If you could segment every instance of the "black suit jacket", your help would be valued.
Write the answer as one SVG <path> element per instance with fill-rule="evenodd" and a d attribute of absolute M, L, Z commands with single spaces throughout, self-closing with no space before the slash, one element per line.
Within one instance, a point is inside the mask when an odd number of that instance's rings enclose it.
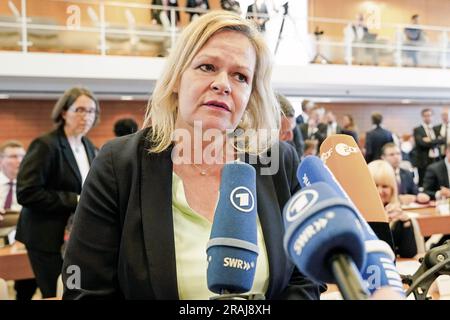
<path fill-rule="evenodd" d="M 34 140 L 31 144 L 21 164 L 17 180 L 17 200 L 23 206 L 17 226 L 16 239 L 22 242 L 29 248 L 49 252 L 60 252 L 66 225 L 70 214 L 75 212 L 77 204 L 77 195 L 81 194 L 82 181 L 80 173 L 69 143 L 62 128 L 59 128 Z M 95 155 L 95 146 L 86 138 L 82 138 L 90 163 Z"/>
<path fill-rule="evenodd" d="M 436 138 L 428 142 L 422 141 L 427 135 L 422 125 L 415 128 L 413 132 L 415 141 L 416 149 L 416 164 L 418 168 L 425 168 L 431 161 L 429 157 L 429 150 L 437 147 L 444 142 L 444 138 L 439 137 L 439 133 L 434 130 Z"/>
<path fill-rule="evenodd" d="M 449 188 L 449 182 L 447 168 L 445 164 L 445 160 L 441 160 L 428 166 L 425 174 L 423 184 L 424 192 L 428 194 L 432 198 L 430 199 L 435 199 L 435 193 L 440 190 L 441 186 Z"/>
<path fill-rule="evenodd" d="M 76 211 L 74 224 L 65 257 L 62 275 L 64 284 L 71 273 L 66 270 L 71 265 L 78 265 L 81 270 L 81 289 L 70 289 L 65 286 L 64 299 L 93 298 L 160 299 L 178 299 L 172 208 L 172 180 L 173 168 L 170 149 L 158 154 L 147 152 L 151 142 L 146 138 L 148 130 L 142 130 L 135 134 L 119 138 L 105 145 L 95 160 L 89 175 L 84 185 L 80 201 Z M 319 299 L 319 287 L 295 271 L 294 265 L 287 259 L 283 247 L 283 239 L 284 227 L 282 217 L 283 206 L 299 187 L 296 177 L 296 171 L 299 161 L 292 146 L 285 143 L 280 143 L 280 167 L 276 175 L 259 175 L 262 165 L 256 165 L 257 175 L 257 207 L 269 259 L 270 278 L 266 297 L 270 299 L 285 298 Z"/>
<path fill-rule="evenodd" d="M 366 136 L 365 147 L 366 151 L 365 158 L 367 163 L 381 158 L 381 149 L 386 143 L 393 142 L 393 138 L 391 132 L 379 126 L 372 130 L 367 132 Z"/>
<path fill-rule="evenodd" d="M 316 132 L 310 135 L 308 135 L 308 123 L 303 123 L 299 125 L 297 125 L 300 129 L 300 131 L 304 139 L 305 140 L 309 139 L 310 140 L 317 140 L 318 142 L 318 149 L 324 140 L 325 140 L 326 136 L 326 131 L 324 132 L 318 127 Z"/>
<path fill-rule="evenodd" d="M 414 181 L 413 173 L 407 170 L 403 169 L 400 168 L 400 179 L 401 181 L 399 190 L 399 194 L 408 194 L 417 195 L 418 193 L 418 188 Z"/>

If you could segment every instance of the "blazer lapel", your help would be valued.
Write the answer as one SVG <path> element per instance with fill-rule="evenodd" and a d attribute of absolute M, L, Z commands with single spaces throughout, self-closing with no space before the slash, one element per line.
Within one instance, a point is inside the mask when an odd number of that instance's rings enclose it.
<path fill-rule="evenodd" d="M 283 285 L 283 278 L 285 273 L 286 259 L 284 252 L 282 241 L 283 237 L 282 231 L 284 229 L 281 212 L 278 206 L 277 195 L 271 175 L 257 175 L 256 187 L 257 191 L 257 206 L 258 214 L 263 232 L 269 263 L 269 285 L 266 294 L 266 298 L 270 298 L 276 292 L 280 292 Z M 260 168 L 255 168 L 256 170 L 260 170 Z"/>
<path fill-rule="evenodd" d="M 95 157 L 95 151 L 91 144 L 89 143 L 85 137 L 82 137 L 82 141 L 84 146 L 87 153 L 89 164 L 92 165 L 92 162 Z"/>
<path fill-rule="evenodd" d="M 74 156 L 73 154 L 69 143 L 62 128 L 58 130 L 58 133 L 59 141 L 63 155 L 69 165 L 69 166 L 77 178 L 81 186 L 82 181 L 80 172 Z"/>
<path fill-rule="evenodd" d="M 145 249 L 147 255 L 150 278 L 153 291 L 156 299 L 174 300 L 179 298 L 176 275 L 175 250 L 173 225 L 172 206 L 172 162 L 170 156 L 172 154 L 170 150 L 157 154 L 150 154 L 146 151 L 148 145 L 140 150 L 141 158 L 141 168 L 142 176 L 140 184 L 141 215 L 142 219 Z"/>

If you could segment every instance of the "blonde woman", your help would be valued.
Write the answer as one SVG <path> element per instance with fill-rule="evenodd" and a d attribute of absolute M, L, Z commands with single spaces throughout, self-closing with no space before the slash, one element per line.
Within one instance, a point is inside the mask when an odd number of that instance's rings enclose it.
<path fill-rule="evenodd" d="M 221 170 L 225 162 L 236 159 L 238 150 L 253 155 L 259 155 L 269 149 L 273 150 L 278 141 L 269 135 L 265 143 L 256 145 L 251 142 L 258 137 L 258 129 L 273 131 L 278 135 L 280 110 L 270 84 L 272 64 L 269 50 L 258 31 L 252 23 L 231 12 L 215 11 L 196 19 L 183 32 L 168 58 L 166 66 L 156 86 L 146 113 L 144 129 L 135 134 L 120 138 L 102 147 L 84 187 L 63 266 L 64 298 L 69 299 L 94 297 L 136 299 L 208 299 L 214 294 L 207 289 L 206 278 L 207 263 L 205 249 L 210 233 L 221 180 Z M 285 256 L 282 243 L 283 237 L 282 208 L 287 201 L 300 187 L 294 175 L 299 161 L 293 148 L 280 142 L 278 153 L 272 153 L 273 161 L 279 162 L 279 169 L 269 175 L 261 175 L 262 164 L 254 165 L 257 172 L 258 244 L 260 250 L 252 292 L 263 293 L 269 299 L 291 298 L 304 299 L 319 299 L 319 287 L 298 273 Z M 198 124 L 219 133 L 218 139 L 196 143 L 194 133 Z M 73 265 L 79 266 L 81 276 L 80 287 L 66 285 Z M 240 129 L 254 132 L 238 143 L 225 143 L 236 138 Z M 205 151 L 214 144 L 219 150 L 211 159 L 205 159 Z M 193 154 L 200 151 L 201 161 L 195 161 Z M 186 133 L 182 139 L 174 138 L 174 133 Z"/>
<path fill-rule="evenodd" d="M 381 199 L 388 215 L 392 231 L 396 254 L 401 257 L 408 258 L 414 257 L 417 253 L 417 247 L 413 227 L 410 219 L 406 213 L 402 210 L 398 195 L 398 189 L 394 171 L 392 167 L 387 161 L 381 160 L 376 160 L 369 163 L 368 166 L 377 187 Z"/>

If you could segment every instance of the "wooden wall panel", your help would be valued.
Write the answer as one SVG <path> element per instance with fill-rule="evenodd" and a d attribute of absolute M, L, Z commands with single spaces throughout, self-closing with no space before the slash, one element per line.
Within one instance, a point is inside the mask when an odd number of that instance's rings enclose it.
<path fill-rule="evenodd" d="M 28 146 L 34 138 L 53 129 L 53 125 L 50 116 L 55 101 L 34 100 L 0 100 L 0 141 L 11 139 L 16 139 Z M 141 127 L 145 111 L 146 102 L 142 101 L 100 101 L 101 108 L 100 123 L 87 134 L 98 148 L 106 142 L 114 137 L 113 130 L 114 122 L 121 118 L 128 117 L 134 118 Z"/>

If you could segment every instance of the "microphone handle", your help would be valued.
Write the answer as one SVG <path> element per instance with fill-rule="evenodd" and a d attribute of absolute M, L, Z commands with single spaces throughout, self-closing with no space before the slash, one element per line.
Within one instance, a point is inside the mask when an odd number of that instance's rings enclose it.
<path fill-rule="evenodd" d="M 364 300 L 368 298 L 369 294 L 363 283 L 361 276 L 354 262 L 348 255 L 344 254 L 334 254 L 330 260 L 330 266 L 338 287 L 342 295 L 345 300 Z"/>

